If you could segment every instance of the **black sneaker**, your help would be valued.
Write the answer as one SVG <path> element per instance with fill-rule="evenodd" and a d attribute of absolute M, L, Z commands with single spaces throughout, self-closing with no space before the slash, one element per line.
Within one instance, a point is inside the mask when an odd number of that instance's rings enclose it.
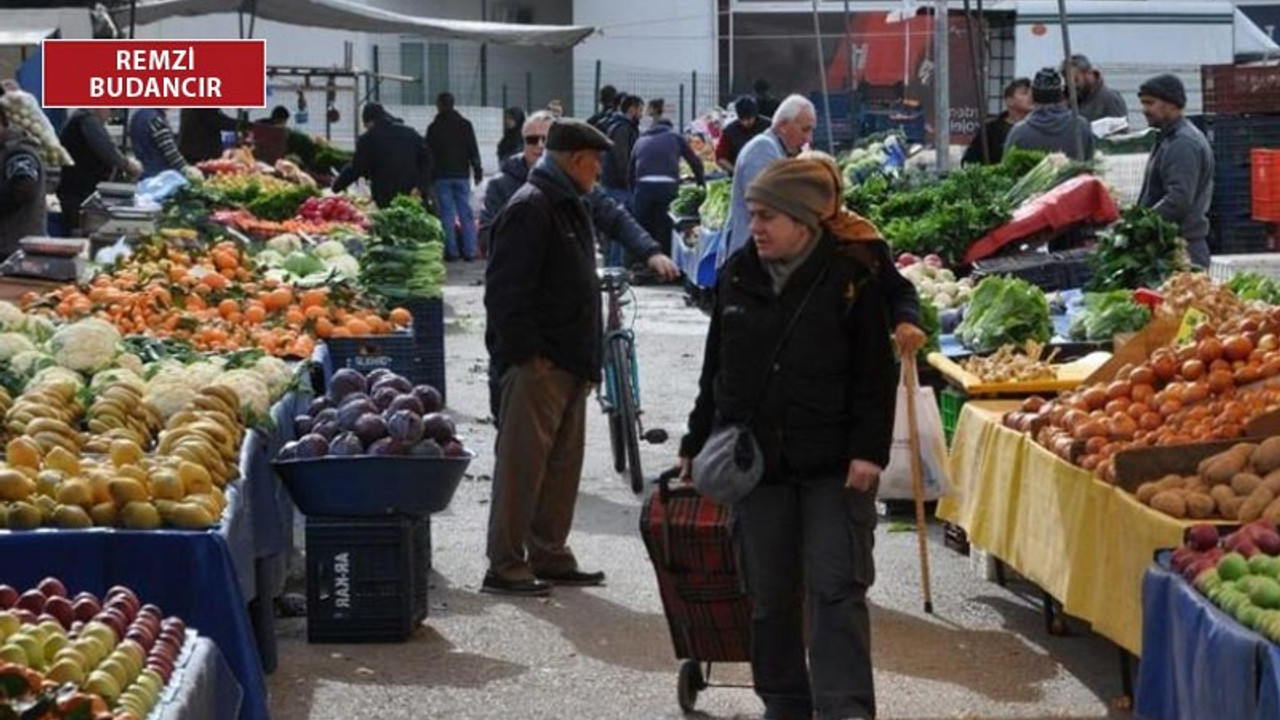
<path fill-rule="evenodd" d="M 537 574 L 537 578 L 541 581 L 545 581 L 554 585 L 575 586 L 599 586 L 604 584 L 606 577 L 604 571 L 586 572 L 579 570 L 573 570 L 568 572 L 553 574 Z"/>
<path fill-rule="evenodd" d="M 487 573 L 482 583 L 481 592 L 490 594 L 529 597 L 539 597 L 548 595 L 552 588 L 550 584 L 539 579 L 517 580 L 511 580 L 505 579 L 491 573 Z"/>

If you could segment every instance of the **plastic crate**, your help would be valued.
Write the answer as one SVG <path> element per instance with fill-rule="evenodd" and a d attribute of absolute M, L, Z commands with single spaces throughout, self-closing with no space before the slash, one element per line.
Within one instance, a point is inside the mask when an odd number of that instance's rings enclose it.
<path fill-rule="evenodd" d="M 1254 220 L 1266 222 L 1280 222 L 1280 149 L 1255 148 L 1251 152 L 1251 177 L 1250 188 L 1252 204 L 1252 216 Z"/>
<path fill-rule="evenodd" d="M 411 314 L 413 318 L 412 326 L 416 345 L 415 359 L 418 367 L 419 381 L 435 387 L 447 404 L 444 329 L 444 304 L 442 298 L 406 301 L 403 305 Z"/>
<path fill-rule="evenodd" d="M 1204 132 L 1213 149 L 1215 162 L 1215 181 L 1228 177 L 1225 173 L 1245 169 L 1245 181 L 1247 185 L 1251 149 L 1259 147 L 1280 147 L 1280 115 L 1260 116 L 1213 116 L 1204 118 Z"/>
<path fill-rule="evenodd" d="M 1214 230 L 1214 243 L 1210 250 L 1220 255 L 1241 255 L 1268 254 L 1273 251 L 1274 246 L 1267 229 L 1263 224 L 1248 220 L 1238 220 L 1234 222 L 1217 224 Z"/>
<path fill-rule="evenodd" d="M 1201 67 L 1202 85 L 1202 103 L 1205 113 L 1218 114 L 1273 113 L 1280 112 L 1280 66 L 1238 66 L 1228 65 L 1205 65 Z"/>
<path fill-rule="evenodd" d="M 1241 272 L 1254 272 L 1268 276 L 1280 281 L 1280 253 L 1261 253 L 1220 256 L 1215 256 L 1211 258 L 1209 271 L 1210 277 L 1219 282 L 1224 282 L 1228 280 L 1234 275 Z"/>
<path fill-rule="evenodd" d="M 1057 262 L 1057 268 L 1060 276 L 1059 285 L 1065 289 L 1083 288 L 1092 277 L 1091 257 L 1094 251 L 1092 248 L 1076 248 L 1068 250 L 1060 251 L 1053 254 Z"/>
<path fill-rule="evenodd" d="M 962 408 L 968 399 L 964 393 L 948 386 L 939 395 L 940 413 L 942 426 L 947 445 L 950 447 L 958 422 Z"/>
<path fill-rule="evenodd" d="M 307 640 L 312 643 L 349 643 L 400 642 L 406 640 L 427 615 L 428 569 L 424 549 L 429 547 L 429 530 L 424 520 L 402 517 L 380 519 L 312 517 L 306 523 L 307 617 Z"/>
<path fill-rule="evenodd" d="M 1012 255 L 990 258 L 975 263 L 972 274 L 975 280 L 992 275 L 1006 275 L 1019 278 L 1046 291 L 1063 290 L 1063 276 L 1057 267 L 1058 261 L 1053 254 L 1041 252 L 1029 252 Z"/>
<path fill-rule="evenodd" d="M 326 370 L 326 386 L 334 371 L 343 368 L 351 368 L 366 373 L 381 367 L 403 376 L 415 384 L 425 382 L 421 366 L 416 361 L 417 352 L 415 335 L 411 332 L 398 332 L 389 334 L 325 339 L 329 355 L 329 361 Z"/>

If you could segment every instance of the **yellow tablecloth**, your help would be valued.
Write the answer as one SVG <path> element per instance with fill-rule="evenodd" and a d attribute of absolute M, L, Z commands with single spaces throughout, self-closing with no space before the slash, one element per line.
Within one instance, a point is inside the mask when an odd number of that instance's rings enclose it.
<path fill-rule="evenodd" d="M 1131 495 L 1094 478 L 1092 474 L 1057 458 L 1026 435 L 1002 427 L 1001 416 L 1019 403 L 1007 401 L 971 401 L 964 406 L 955 432 L 949 460 L 951 492 L 939 502 L 937 516 L 965 529 L 972 543 L 994 555 L 1058 599 L 1068 614 L 1091 623 L 1095 631 L 1135 654 L 1141 655 L 1141 582 L 1156 549 L 1180 544 L 1186 524 L 1139 504 Z"/>

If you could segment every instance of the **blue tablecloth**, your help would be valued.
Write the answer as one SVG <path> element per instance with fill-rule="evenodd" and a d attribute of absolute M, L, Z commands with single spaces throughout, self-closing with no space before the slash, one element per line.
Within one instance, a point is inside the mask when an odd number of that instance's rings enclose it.
<path fill-rule="evenodd" d="M 1147 720 L 1272 720 L 1280 717 L 1280 647 L 1223 613 L 1179 576 L 1157 563 L 1147 570 L 1143 583 L 1143 650 L 1136 689 L 1135 714 Z"/>
<path fill-rule="evenodd" d="M 221 720 L 238 717 L 243 703 L 244 693 L 216 644 L 207 637 L 196 637 L 187 643 L 176 663 L 174 674 L 168 686 L 162 694 L 152 715 L 152 720 Z"/>
<path fill-rule="evenodd" d="M 73 593 L 85 590 L 100 595 L 117 583 L 131 588 L 146 602 L 156 604 L 167 614 L 181 616 L 187 624 L 214 641 L 224 654 L 245 695 L 239 718 L 243 720 L 264 720 L 268 717 L 265 682 L 241 584 L 253 579 L 252 528 L 241 493 L 233 492 L 228 495 L 229 509 L 220 528 L 208 531 L 134 531 L 107 529 L 73 530 L 0 531 L 0 580 L 15 587 L 33 587 L 46 576 L 59 577 Z M 249 578 L 240 578 L 242 566 L 251 569 Z"/>

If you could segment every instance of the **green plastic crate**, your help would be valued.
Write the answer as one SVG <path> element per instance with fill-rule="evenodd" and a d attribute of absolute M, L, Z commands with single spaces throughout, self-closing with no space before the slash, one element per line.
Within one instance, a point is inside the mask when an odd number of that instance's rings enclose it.
<path fill-rule="evenodd" d="M 961 391 L 949 387 L 942 390 L 939 396 L 941 422 L 947 444 L 950 447 L 963 405 L 967 402 L 968 397 Z"/>

